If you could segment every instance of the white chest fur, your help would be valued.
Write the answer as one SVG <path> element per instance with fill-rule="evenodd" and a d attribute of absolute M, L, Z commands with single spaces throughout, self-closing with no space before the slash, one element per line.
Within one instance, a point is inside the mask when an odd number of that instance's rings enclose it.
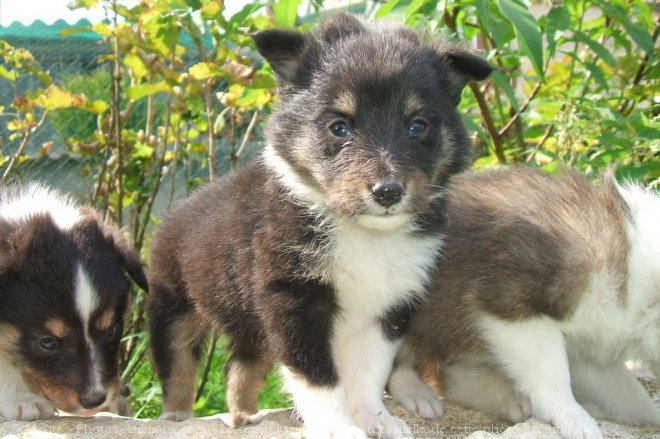
<path fill-rule="evenodd" d="M 363 228 L 343 225 L 336 230 L 335 241 L 333 248 L 334 262 L 331 276 L 336 290 L 338 303 L 344 313 L 355 311 L 366 317 L 382 316 L 393 305 L 421 295 L 441 247 L 442 241 L 441 236 L 417 236 L 405 229 L 390 231 L 375 231 Z"/>

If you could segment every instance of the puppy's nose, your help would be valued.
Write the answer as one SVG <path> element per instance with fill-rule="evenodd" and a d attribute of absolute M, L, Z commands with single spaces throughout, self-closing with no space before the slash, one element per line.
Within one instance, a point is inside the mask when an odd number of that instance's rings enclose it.
<path fill-rule="evenodd" d="M 371 189 L 375 200 L 384 207 L 389 207 L 399 202 L 401 199 L 404 190 L 403 185 L 397 182 L 388 182 L 386 183 L 376 183 Z"/>
<path fill-rule="evenodd" d="M 107 393 L 104 391 L 94 390 L 90 390 L 81 395 L 80 400 L 81 405 L 86 409 L 90 409 L 95 408 L 101 405 L 106 399 Z"/>

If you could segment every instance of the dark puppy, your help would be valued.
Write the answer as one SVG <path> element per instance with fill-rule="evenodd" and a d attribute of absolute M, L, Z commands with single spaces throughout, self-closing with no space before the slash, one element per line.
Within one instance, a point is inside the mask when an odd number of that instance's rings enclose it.
<path fill-rule="evenodd" d="M 439 271 L 428 300 L 415 315 L 389 386 L 395 399 L 424 416 L 431 417 L 440 414 L 440 403 L 415 374 L 411 366 L 439 368 L 444 396 L 453 401 L 513 422 L 521 422 L 531 415 L 555 425 L 565 438 L 602 438 L 595 416 L 626 423 L 660 425 L 660 411 L 624 364 L 628 359 L 645 359 L 660 377 L 660 195 L 633 185 L 620 186 L 608 175 L 599 188 L 571 171 L 554 178 L 534 169 L 512 168 L 504 170 L 455 176 L 447 198 L 447 236 Z"/>
<path fill-rule="evenodd" d="M 37 184 L 27 186 L 0 189 L 0 417 L 9 420 L 29 420 L 53 416 L 57 410 L 79 415 L 90 415 L 101 410 L 123 411 L 119 390 L 118 367 L 118 350 L 130 286 L 128 276 L 146 290 L 146 279 L 139 257 L 129 249 L 117 228 L 101 221 L 92 209 L 78 208 L 64 196 Z"/>
<path fill-rule="evenodd" d="M 282 97 L 268 124 L 268 144 L 261 158 L 238 172 L 197 192 L 166 219 L 155 235 L 152 256 L 151 334 L 154 356 L 164 390 L 163 418 L 180 420 L 192 416 L 195 375 L 202 343 L 208 328 L 230 334 L 232 356 L 227 365 L 227 400 L 234 426 L 256 421 L 257 397 L 273 361 L 280 361 L 285 383 L 312 437 L 361 437 L 365 432 L 386 437 L 410 433 L 403 422 L 390 416 L 382 403 L 382 393 L 398 343 L 415 303 L 424 295 L 426 284 L 442 242 L 442 195 L 447 177 L 469 165 L 469 141 L 456 108 L 467 80 L 486 78 L 492 69 L 485 61 L 453 46 L 425 42 L 405 27 L 381 23 L 367 23 L 347 15 L 336 15 L 311 34 L 272 29 L 255 35 L 256 47 L 274 68 Z"/>

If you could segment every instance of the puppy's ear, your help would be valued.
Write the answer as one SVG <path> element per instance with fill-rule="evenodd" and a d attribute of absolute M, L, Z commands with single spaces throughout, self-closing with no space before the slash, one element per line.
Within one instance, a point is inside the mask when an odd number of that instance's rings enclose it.
<path fill-rule="evenodd" d="M 327 43 L 332 43 L 339 40 L 365 31 L 366 29 L 361 21 L 354 16 L 344 13 L 336 13 L 322 23 L 319 28 L 319 35 L 320 39 Z"/>
<path fill-rule="evenodd" d="M 130 249 L 123 239 L 119 239 L 115 236 L 113 236 L 113 244 L 115 248 L 121 256 L 123 261 L 124 269 L 129 276 L 140 288 L 146 292 L 148 292 L 148 281 L 145 273 L 144 266 L 139 255 L 134 251 Z"/>
<path fill-rule="evenodd" d="M 295 83 L 301 66 L 306 43 L 306 36 L 299 32 L 290 30 L 276 29 L 268 29 L 251 35 L 258 51 L 271 65 L 280 86 Z"/>
<path fill-rule="evenodd" d="M 138 253 L 132 250 L 127 242 L 120 229 L 113 224 L 106 223 L 100 218 L 94 209 L 86 208 L 84 210 L 90 218 L 84 225 L 79 225 L 81 235 L 95 236 L 91 240 L 102 239 L 108 245 L 110 250 L 116 253 L 120 258 L 124 270 L 133 282 L 146 292 L 148 292 L 148 283 L 143 263 Z"/>
<path fill-rule="evenodd" d="M 434 50 L 440 59 L 441 63 L 440 73 L 442 81 L 446 83 L 449 91 L 452 104 L 456 106 L 460 101 L 461 94 L 462 90 L 470 80 L 484 80 L 492 73 L 493 68 L 486 60 L 471 52 L 455 45 L 440 45 Z"/>

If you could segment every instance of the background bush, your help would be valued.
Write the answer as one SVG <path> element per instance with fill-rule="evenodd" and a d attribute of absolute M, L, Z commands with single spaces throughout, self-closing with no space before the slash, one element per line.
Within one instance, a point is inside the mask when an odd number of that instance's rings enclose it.
<path fill-rule="evenodd" d="M 53 154 L 55 140 L 34 141 L 47 124 L 64 145 L 69 170 L 73 169 L 85 200 L 125 227 L 133 246 L 147 258 L 151 230 L 173 203 L 200 184 L 237 168 L 260 148 L 264 122 L 277 98 L 272 72 L 257 56 L 249 33 L 274 26 L 307 28 L 332 11 L 320 0 L 305 2 L 290 0 L 241 2 L 243 8 L 228 14 L 222 0 L 145 0 L 130 10 L 119 0 L 76 0 L 74 7 L 104 6 L 107 11 L 107 21 L 62 31 L 63 39 L 90 32 L 103 41 L 97 67 L 88 72 L 52 76 L 29 51 L 0 40 L 0 86 L 12 91 L 10 102 L 0 108 L 0 175 L 3 183 L 34 178 Z M 521 162 L 554 173 L 562 163 L 576 168 L 595 180 L 607 166 L 615 166 L 618 177 L 635 179 L 653 188 L 660 185 L 660 69 L 657 46 L 659 29 L 658 8 L 654 2 L 637 0 L 592 1 L 568 0 L 545 5 L 517 0 L 392 0 L 385 2 L 355 2 L 344 8 L 373 18 L 397 21 L 434 35 L 465 41 L 480 51 L 497 69 L 491 80 L 467 87 L 460 107 L 466 124 L 475 135 L 475 167 L 479 168 Z M 143 293 L 136 291 L 122 348 L 122 378 L 131 385 L 133 410 L 138 417 L 157 417 L 161 396 L 147 353 Z M 209 344 L 200 372 L 196 415 L 205 415 L 225 410 L 223 378 L 226 340 L 213 338 Z M 263 408 L 287 405 L 275 376 L 271 376 L 261 401 Z M 58 172 L 52 172 L 50 182 L 58 186 Z"/>

